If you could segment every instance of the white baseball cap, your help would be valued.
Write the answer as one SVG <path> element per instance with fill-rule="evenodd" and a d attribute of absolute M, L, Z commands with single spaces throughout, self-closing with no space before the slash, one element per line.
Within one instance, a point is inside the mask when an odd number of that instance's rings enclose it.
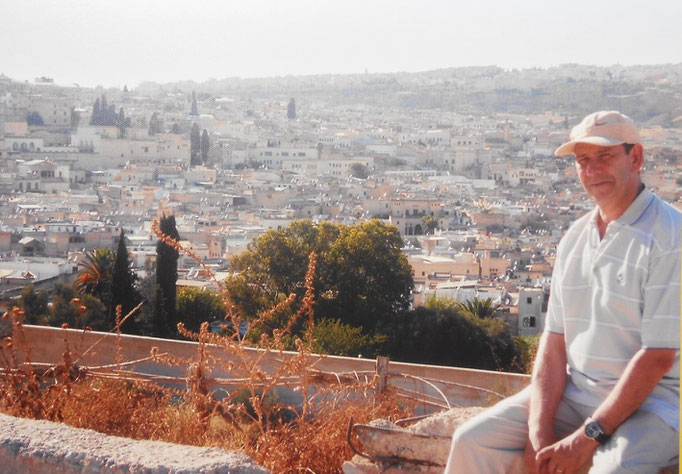
<path fill-rule="evenodd" d="M 576 125 L 572 130 L 569 137 L 570 141 L 562 145 L 555 150 L 555 156 L 562 156 L 573 154 L 576 143 L 584 143 L 605 146 L 612 146 L 626 143 L 635 144 L 641 141 L 640 135 L 632 119 L 622 113 L 615 111 L 600 111 L 591 114 L 585 117 L 580 124 Z"/>

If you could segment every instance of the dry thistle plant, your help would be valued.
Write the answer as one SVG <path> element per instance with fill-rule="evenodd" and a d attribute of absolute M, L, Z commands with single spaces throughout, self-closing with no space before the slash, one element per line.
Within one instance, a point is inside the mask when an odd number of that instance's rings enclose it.
<path fill-rule="evenodd" d="M 109 372 L 78 367 L 78 363 L 104 336 L 82 353 L 75 353 L 64 330 L 62 361 L 42 372 L 32 365 L 22 326 L 23 313 L 15 307 L 2 317 L 12 320 L 14 333 L 0 345 L 2 369 L 0 411 L 13 415 L 57 421 L 114 435 L 244 451 L 271 472 L 341 472 L 342 463 L 354 455 L 346 441 L 346 431 L 350 417 L 361 424 L 377 418 L 404 418 L 412 415 L 412 407 L 401 402 L 388 391 L 380 396 L 375 392 L 375 380 L 324 375 L 314 368 L 313 339 L 317 254 L 310 255 L 300 304 L 284 327 L 261 335 L 257 351 L 248 346 L 238 330 L 242 321 L 221 282 L 216 282 L 227 309 L 225 326 L 231 330 L 224 334 L 211 333 L 205 321 L 197 334 L 178 324 L 180 334 L 197 342 L 197 355 L 190 361 L 159 353 L 157 348 L 151 348 L 149 359 L 168 365 L 188 368 L 186 392 L 128 378 L 120 369 L 125 357 L 121 341 L 121 325 L 139 309 L 140 305 L 123 318 L 118 306 L 115 327 L 117 350 Z M 298 297 L 293 294 L 259 315 L 247 328 L 266 322 L 283 310 L 291 310 Z M 215 275 L 198 257 L 161 232 L 156 221 L 151 228 L 160 240 L 193 258 L 215 281 Z M 285 352 L 285 339 L 294 337 L 294 329 L 303 324 L 304 338 L 294 338 L 296 352 Z M 280 387 L 287 387 L 300 396 L 297 401 L 286 403 L 280 399 Z M 217 369 L 230 374 L 230 379 L 210 378 Z M 25 360 L 17 361 L 17 344 L 21 344 Z"/>

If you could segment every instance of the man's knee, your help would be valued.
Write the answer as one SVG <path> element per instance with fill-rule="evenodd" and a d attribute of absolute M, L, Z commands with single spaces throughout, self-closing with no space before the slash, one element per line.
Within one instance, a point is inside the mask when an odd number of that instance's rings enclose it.
<path fill-rule="evenodd" d="M 480 413 L 479 415 L 469 420 L 458 427 L 453 434 L 451 449 L 458 449 L 478 445 L 481 437 L 485 436 L 486 431 L 485 426 L 485 418 Z"/>

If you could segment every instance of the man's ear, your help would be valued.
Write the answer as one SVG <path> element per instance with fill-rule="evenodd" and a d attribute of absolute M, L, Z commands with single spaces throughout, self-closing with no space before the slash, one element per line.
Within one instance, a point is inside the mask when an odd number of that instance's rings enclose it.
<path fill-rule="evenodd" d="M 634 145 L 630 152 L 630 156 L 632 161 L 633 169 L 638 172 L 642 170 L 644 162 L 644 151 L 642 145 L 638 143 Z"/>

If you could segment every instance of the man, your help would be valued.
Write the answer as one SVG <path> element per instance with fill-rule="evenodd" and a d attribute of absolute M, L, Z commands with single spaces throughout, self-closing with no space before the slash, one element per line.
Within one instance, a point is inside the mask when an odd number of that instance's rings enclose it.
<path fill-rule="evenodd" d="M 639 179 L 645 156 L 638 131 L 630 118 L 618 112 L 601 112 L 590 114 L 571 131 L 570 140 L 555 151 L 556 156 L 574 154 L 577 174 L 587 194 L 596 203 L 595 209 L 575 222 L 558 245 L 545 330 L 541 338 L 530 386 L 461 426 L 454 435 L 446 473 L 485 473 L 524 472 L 524 466 L 533 473 L 574 472 L 591 461 L 590 473 L 654 473 L 678 460 L 679 400 L 680 293 L 682 214 L 648 191 Z"/>

